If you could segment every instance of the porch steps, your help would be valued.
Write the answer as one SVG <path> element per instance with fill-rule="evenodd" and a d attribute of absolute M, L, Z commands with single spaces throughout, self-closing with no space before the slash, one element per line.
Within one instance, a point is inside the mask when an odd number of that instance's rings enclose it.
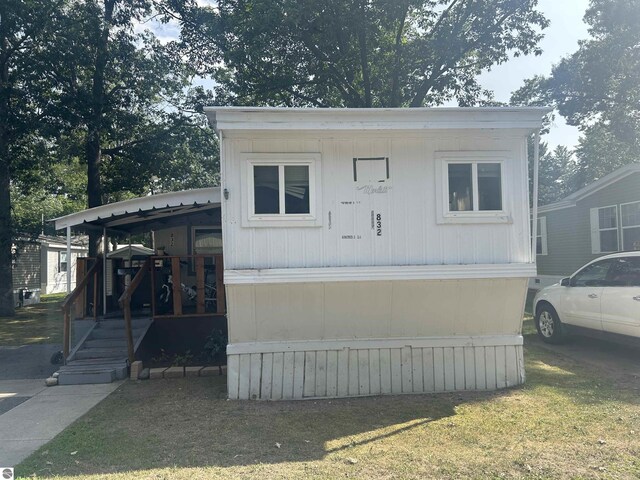
<path fill-rule="evenodd" d="M 127 377 L 128 373 L 127 343 L 126 339 L 124 318 L 117 319 L 105 319 L 97 322 L 86 336 L 79 343 L 70 354 L 65 365 L 58 370 L 58 383 L 62 385 L 108 383 Z M 149 318 L 134 318 L 132 322 L 132 330 L 134 342 L 134 351 L 138 347 L 153 321 Z"/>

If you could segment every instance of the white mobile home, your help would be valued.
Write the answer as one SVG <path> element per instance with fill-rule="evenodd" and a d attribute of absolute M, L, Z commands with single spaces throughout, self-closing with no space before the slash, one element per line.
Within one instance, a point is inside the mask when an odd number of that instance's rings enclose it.
<path fill-rule="evenodd" d="M 301 109 L 210 107 L 206 111 L 221 140 L 221 203 L 228 327 L 228 393 L 230 398 L 263 399 L 325 397 L 503 388 L 524 382 L 521 322 L 528 279 L 536 273 L 530 239 L 527 154 L 527 137 L 540 129 L 544 108 L 356 109 Z"/>

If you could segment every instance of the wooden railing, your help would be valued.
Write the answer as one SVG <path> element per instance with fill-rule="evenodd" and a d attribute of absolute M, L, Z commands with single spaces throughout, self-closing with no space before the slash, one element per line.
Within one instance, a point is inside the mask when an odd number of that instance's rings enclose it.
<path fill-rule="evenodd" d="M 132 331 L 131 302 L 132 296 L 141 283 L 146 274 L 149 272 L 151 263 L 151 258 L 147 258 L 119 299 L 118 302 L 124 312 L 125 330 L 126 334 L 128 358 L 131 365 L 135 359 L 134 343 Z"/>
<path fill-rule="evenodd" d="M 103 263 L 101 258 L 96 258 L 94 263 L 81 280 L 77 283 L 76 287 L 65 299 L 62 303 L 61 308 L 63 312 L 64 319 L 63 336 L 63 354 L 65 361 L 69 355 L 71 339 L 71 308 L 81 295 L 85 294 L 85 289 L 93 276 L 93 293 L 94 301 L 93 306 L 94 312 L 94 316 L 97 309 L 97 302 L 99 287 L 98 276 L 101 272 Z"/>
<path fill-rule="evenodd" d="M 182 255 L 180 256 L 153 256 L 146 259 L 118 300 L 119 305 L 123 310 L 129 362 L 134 362 L 135 347 L 132 332 L 132 309 L 131 305 L 134 294 L 148 274 L 150 275 L 150 292 L 151 314 L 152 318 L 173 318 L 183 316 L 204 316 L 213 314 L 222 315 L 226 314 L 226 301 L 223 277 L 223 255 Z M 100 275 L 103 265 L 102 257 L 98 257 L 95 262 L 81 279 L 79 278 L 75 289 L 65 299 L 62 304 L 64 319 L 64 328 L 63 351 L 65 360 L 69 356 L 71 341 L 72 306 L 80 299 L 85 299 L 87 286 L 93 277 L 93 316 L 97 318 L 99 294 L 101 286 Z M 172 278 L 171 294 L 172 308 L 163 312 L 158 312 L 156 284 L 157 266 L 158 262 L 165 267 L 169 265 Z M 195 303 L 195 312 L 193 312 L 193 303 L 187 302 L 187 313 L 183 312 L 182 266 L 189 265 L 191 276 L 195 272 L 196 285 L 189 287 L 191 292 L 196 291 L 195 298 L 191 295 L 191 301 Z M 213 260 L 213 264 L 209 268 L 215 269 L 215 279 L 207 278 L 205 262 L 208 258 Z M 86 313 L 83 308 L 80 317 Z"/>
<path fill-rule="evenodd" d="M 158 313 L 156 289 L 156 279 L 154 274 L 151 279 L 152 284 L 151 289 L 153 293 L 151 299 L 152 315 L 155 318 L 183 316 L 183 311 L 182 268 L 181 263 L 193 262 L 196 279 L 195 288 L 196 292 L 195 303 L 196 309 L 195 314 L 187 314 L 191 316 L 197 316 L 215 314 L 222 315 L 226 314 L 226 300 L 223 275 L 223 255 L 218 254 L 214 255 L 191 255 L 169 256 L 155 256 L 151 258 L 155 265 L 156 261 L 169 262 L 172 280 L 172 313 Z M 206 282 L 205 263 L 205 258 L 214 258 L 215 278 L 212 284 Z M 215 312 L 207 311 L 207 303 L 211 301 L 211 285 L 215 286 Z"/>

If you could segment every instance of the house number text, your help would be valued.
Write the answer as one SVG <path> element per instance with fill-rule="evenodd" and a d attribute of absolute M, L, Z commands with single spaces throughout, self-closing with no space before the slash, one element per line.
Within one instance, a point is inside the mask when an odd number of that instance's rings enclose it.
<path fill-rule="evenodd" d="M 377 213 L 376 216 L 376 235 L 378 236 L 382 236 L 382 217 L 380 213 Z"/>

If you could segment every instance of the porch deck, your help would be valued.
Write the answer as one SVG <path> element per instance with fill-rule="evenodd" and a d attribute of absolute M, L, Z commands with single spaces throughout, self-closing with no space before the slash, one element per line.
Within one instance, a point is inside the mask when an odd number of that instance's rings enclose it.
<path fill-rule="evenodd" d="M 183 256 L 155 255 L 147 257 L 139 266 L 117 269 L 118 265 L 112 265 L 112 275 L 104 275 L 104 258 L 83 259 L 79 262 L 77 288 L 63 301 L 64 328 L 63 354 L 66 365 L 59 370 L 60 384 L 109 382 L 126 376 L 127 367 L 134 361 L 136 351 L 154 320 L 217 316 L 225 314 L 226 308 L 223 280 L 222 255 L 191 255 Z M 92 317 L 96 322 L 71 351 L 71 320 Z M 115 269 L 119 270 L 122 278 L 111 285 L 105 285 L 104 278 L 116 278 L 113 274 Z M 190 277 L 195 277 L 195 284 L 189 287 L 182 282 Z M 109 289 L 111 296 L 104 295 L 104 288 Z M 99 317 L 97 313 L 102 310 L 107 313 Z M 106 305 L 101 304 L 102 298 L 107 299 Z M 117 295 L 117 304 L 113 301 Z"/>

